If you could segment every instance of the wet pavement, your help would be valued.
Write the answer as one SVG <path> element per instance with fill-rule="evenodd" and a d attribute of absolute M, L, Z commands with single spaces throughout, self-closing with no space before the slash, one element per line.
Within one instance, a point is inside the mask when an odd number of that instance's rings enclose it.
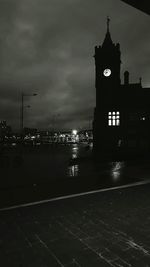
<path fill-rule="evenodd" d="M 69 267 L 77 266 L 84 267 L 108 267 L 112 266 L 117 267 L 150 267 L 150 184 L 146 184 L 129 188 L 120 189 L 79 197 L 22 208 L 0 212 L 0 256 L 1 266 L 6 267 L 56 267 L 54 266 Z"/>
<path fill-rule="evenodd" d="M 149 267 L 150 265 L 150 193 L 150 160 L 129 161 L 101 162 L 95 163 L 89 156 L 89 151 L 85 154 L 84 147 L 80 147 L 73 145 L 68 147 L 58 147 L 58 149 L 52 150 L 45 148 L 38 151 L 32 150 L 26 150 L 24 154 L 24 161 L 22 165 L 17 166 L 13 166 L 12 159 L 15 153 L 9 154 L 10 159 L 9 166 L 1 166 L 1 175 L 0 200 L 0 266 L 5 267 L 53 267 L 57 266 L 66 267 L 72 266 L 87 267 L 107 266 L 130 267 Z M 31 206 L 16 208 L 2 211 L 2 208 L 23 204 L 30 203 Z M 70 159 L 75 159 L 80 155 L 87 156 L 83 159 L 70 164 Z M 68 195 L 68 199 L 60 199 L 56 201 L 51 200 L 58 197 Z M 79 194 L 85 192 L 85 195 L 73 197 L 69 197 L 70 194 Z M 40 203 L 36 205 L 32 202 L 45 200 L 50 202 Z M 93 190 L 102 190 L 98 193 L 86 193 Z"/>
<path fill-rule="evenodd" d="M 119 186 L 149 179 L 150 169 L 150 160 L 138 161 L 130 161 L 126 162 L 122 161 L 108 162 L 93 162 L 91 155 L 91 150 L 86 147 L 87 146 L 74 144 L 67 146 L 61 145 L 53 147 L 37 148 L 32 149 L 30 148 L 25 149 L 23 155 L 23 160 L 22 164 L 13 166 L 15 155 L 14 151 L 10 151 L 8 155 L 9 158 L 8 165 L 1 166 L 0 203 L 0 208 L 31 202 L 67 195 L 80 193 L 99 189 Z M 75 160 L 79 158 L 80 160 Z"/>

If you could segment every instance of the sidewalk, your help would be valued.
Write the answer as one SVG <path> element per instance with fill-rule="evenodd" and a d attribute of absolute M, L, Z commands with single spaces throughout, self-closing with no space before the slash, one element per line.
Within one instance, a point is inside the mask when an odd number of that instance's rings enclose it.
<path fill-rule="evenodd" d="M 57 266 L 72 267 L 78 266 L 87 267 L 108 267 L 112 266 L 125 267 L 146 267 L 150 266 L 150 184 L 144 185 L 119 190 L 115 190 L 58 201 L 33 206 L 29 207 L 0 212 L 0 259 L 2 267 L 53 267 Z"/>

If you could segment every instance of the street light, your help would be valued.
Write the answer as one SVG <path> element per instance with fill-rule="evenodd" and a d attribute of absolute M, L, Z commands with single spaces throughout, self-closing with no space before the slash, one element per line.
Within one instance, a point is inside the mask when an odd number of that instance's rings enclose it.
<path fill-rule="evenodd" d="M 77 130 L 73 129 L 75 130 L 72 130 L 72 133 L 75 137 L 77 134 Z"/>
<path fill-rule="evenodd" d="M 24 97 L 26 97 L 31 96 L 29 97 L 33 96 L 37 96 L 37 94 L 36 93 L 32 94 L 26 94 L 22 93 L 21 96 L 21 119 L 20 117 L 21 121 L 20 123 L 21 125 L 21 135 L 23 136 L 24 121 Z"/>

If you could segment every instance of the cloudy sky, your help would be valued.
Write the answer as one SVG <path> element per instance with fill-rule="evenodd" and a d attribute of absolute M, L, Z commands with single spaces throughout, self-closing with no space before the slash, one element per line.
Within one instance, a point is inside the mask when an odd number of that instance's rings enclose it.
<path fill-rule="evenodd" d="M 110 29 L 112 38 L 115 43 L 119 42 L 121 46 L 122 58 L 122 74 L 127 68 L 131 74 L 130 82 L 136 82 L 142 75 L 143 86 L 150 87 L 150 34 L 149 30 L 150 24 L 150 17 L 142 12 L 131 7 L 119 0 L 0 0 L 0 119 L 5 120 L 15 129 L 19 129 L 21 92 L 28 94 L 37 93 L 37 97 L 25 97 L 25 105 L 30 105 L 32 108 L 25 108 L 25 126 L 34 127 L 41 129 L 49 129 L 52 127 L 68 129 L 89 127 L 92 120 L 95 103 L 94 72 L 94 46 L 102 44 L 106 31 L 106 18 L 108 14 L 111 19 Z"/>

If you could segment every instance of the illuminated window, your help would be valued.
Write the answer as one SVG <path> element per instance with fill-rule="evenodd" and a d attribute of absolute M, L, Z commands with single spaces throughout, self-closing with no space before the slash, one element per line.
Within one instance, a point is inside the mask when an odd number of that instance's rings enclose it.
<path fill-rule="evenodd" d="M 119 111 L 115 112 L 114 111 L 112 112 L 108 112 L 108 126 L 119 126 L 120 124 L 120 112 Z"/>

